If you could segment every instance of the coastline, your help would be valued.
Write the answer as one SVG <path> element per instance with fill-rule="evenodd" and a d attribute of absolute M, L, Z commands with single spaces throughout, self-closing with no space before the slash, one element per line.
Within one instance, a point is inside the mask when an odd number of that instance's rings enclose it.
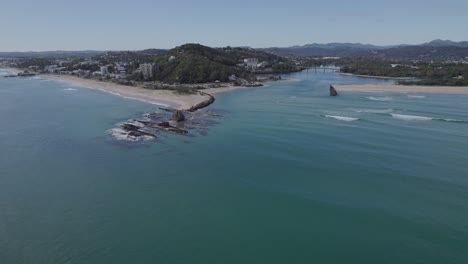
<path fill-rule="evenodd" d="M 200 89 L 198 94 L 178 94 L 174 91 L 170 90 L 155 90 L 147 89 L 135 86 L 130 86 L 107 82 L 67 75 L 49 74 L 37 74 L 37 77 L 57 81 L 65 82 L 85 88 L 100 90 L 124 98 L 138 100 L 157 105 L 172 108 L 179 110 L 187 110 L 192 109 L 196 106 L 200 106 L 209 101 L 214 101 L 211 94 L 223 93 L 241 89 L 245 89 L 265 87 L 266 86 L 254 87 L 227 85 L 216 88 Z M 17 68 L 4 67 L 3 69 L 14 73 L 18 73 L 24 70 Z M 287 79 L 283 80 L 262 82 L 265 84 L 280 82 L 298 81 L 291 79 Z"/>
<path fill-rule="evenodd" d="M 458 86 L 420 86 L 414 85 L 410 86 L 393 84 L 353 84 L 349 85 L 333 85 L 338 92 L 356 91 L 363 92 L 402 92 L 425 93 L 429 93 L 452 94 L 468 94 L 468 87 Z"/>
<path fill-rule="evenodd" d="M 336 72 L 337 74 L 351 76 L 367 78 L 381 79 L 398 80 L 413 80 L 417 78 L 411 77 L 394 77 L 380 76 L 362 75 L 355 74 L 349 73 L 345 73 L 337 71 Z"/>
<path fill-rule="evenodd" d="M 185 95 L 177 94 L 173 91 L 167 90 L 152 90 L 134 86 L 129 86 L 106 82 L 90 79 L 86 79 L 74 76 L 45 74 L 42 74 L 38 77 L 46 79 L 67 82 L 86 88 L 95 89 L 110 93 L 124 98 L 133 99 L 143 101 L 149 103 L 181 110 L 188 109 L 208 99 L 208 97 L 204 95 L 196 94 Z"/>
<path fill-rule="evenodd" d="M 260 82 L 265 85 L 261 86 L 256 86 L 252 87 L 248 86 L 236 86 L 232 85 L 224 86 L 217 88 L 211 88 L 200 90 L 209 94 L 215 94 L 227 92 L 244 89 L 260 88 L 269 86 L 268 85 L 268 84 L 277 83 L 287 82 L 300 81 L 296 79 L 281 79 L 283 80 L 270 81 Z"/>
<path fill-rule="evenodd" d="M 152 90 L 134 86 L 130 86 L 107 82 L 67 75 L 49 74 L 37 74 L 37 77 L 50 80 L 65 82 L 82 87 L 83 88 L 94 89 L 109 93 L 117 96 L 129 99 L 138 100 L 148 103 L 179 110 L 187 110 L 206 101 L 211 99 L 209 95 L 201 93 L 191 94 L 178 94 L 170 90 Z M 23 71 L 22 69 L 17 68 L 3 67 L 4 70 L 16 73 Z"/>

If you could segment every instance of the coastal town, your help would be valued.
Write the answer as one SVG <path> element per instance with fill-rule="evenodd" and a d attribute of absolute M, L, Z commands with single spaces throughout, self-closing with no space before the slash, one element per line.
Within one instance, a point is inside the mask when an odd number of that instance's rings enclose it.
<path fill-rule="evenodd" d="M 22 73 L 7 77 L 24 76 L 31 76 L 37 74 L 42 74 L 66 76 L 71 76 L 108 82 L 129 86 L 136 86 L 148 89 L 184 90 L 215 88 L 234 85 L 251 87 L 262 86 L 262 81 L 272 81 L 281 79 L 281 74 L 302 70 L 301 63 L 290 59 L 247 48 L 232 48 L 214 49 L 195 44 L 187 44 L 169 51 L 151 50 L 132 52 L 128 51 L 116 52 L 106 52 L 95 56 L 83 57 L 68 56 L 64 57 L 32 57 L 20 58 L 16 57 L 0 58 L 0 66 L 21 69 Z"/>
<path fill-rule="evenodd" d="M 80 52 L 59 52 L 20 54 L 16 53 L 0 55 L 0 66 L 18 69 L 22 72 L 6 77 L 26 77 L 38 74 L 44 74 L 58 76 L 67 76 L 137 87 L 153 90 L 172 90 L 184 93 L 192 93 L 202 89 L 236 86 L 251 87 L 262 86 L 262 82 L 282 80 L 282 75 L 311 68 L 318 69 L 329 68 L 344 74 L 377 77 L 401 78 L 400 84 L 464 86 L 468 85 L 468 58 L 464 48 L 451 46 L 437 47 L 427 46 L 434 42 L 418 46 L 405 46 L 374 50 L 354 47 L 345 49 L 341 46 L 337 48 L 317 48 L 312 45 L 302 47 L 255 49 L 247 47 L 235 47 L 213 48 L 197 44 L 185 44 L 169 50 L 151 49 L 136 51 Z M 414 79 L 408 83 L 409 78 Z"/>

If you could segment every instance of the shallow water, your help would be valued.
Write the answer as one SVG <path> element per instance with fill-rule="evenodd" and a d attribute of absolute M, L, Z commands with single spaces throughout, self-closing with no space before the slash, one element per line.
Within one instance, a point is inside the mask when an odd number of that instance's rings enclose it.
<path fill-rule="evenodd" d="M 209 110 L 223 113 L 219 124 L 208 128 L 206 135 L 192 137 L 162 134 L 158 141 L 127 142 L 113 138 L 108 132 L 118 123 L 156 110 L 157 106 L 63 83 L 34 79 L 0 78 L 0 259 L 0 263 L 312 263 L 468 263 L 468 95 L 345 92 L 334 98 L 328 96 L 328 85 L 342 83 L 366 83 L 387 81 L 309 71 L 290 75 L 298 82 L 276 83 L 263 87 L 220 94 Z M 374 101 L 370 97 L 391 99 Z"/>

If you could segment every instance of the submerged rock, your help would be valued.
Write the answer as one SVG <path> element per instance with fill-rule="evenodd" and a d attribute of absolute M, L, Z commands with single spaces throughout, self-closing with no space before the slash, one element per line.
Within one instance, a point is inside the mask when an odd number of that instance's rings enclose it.
<path fill-rule="evenodd" d="M 182 111 L 178 110 L 174 112 L 172 116 L 172 120 L 175 122 L 180 122 L 185 120 L 185 117 Z"/>
<path fill-rule="evenodd" d="M 334 85 L 330 85 L 330 96 L 337 96 L 338 94 L 336 90 L 333 86 Z"/>
<path fill-rule="evenodd" d="M 170 127 L 166 130 L 177 134 L 188 134 L 188 132 L 189 131 L 185 130 L 175 127 Z"/>

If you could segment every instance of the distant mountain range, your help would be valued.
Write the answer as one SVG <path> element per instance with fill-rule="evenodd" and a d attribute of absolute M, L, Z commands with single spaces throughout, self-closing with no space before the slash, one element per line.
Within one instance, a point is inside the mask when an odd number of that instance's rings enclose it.
<path fill-rule="evenodd" d="M 459 47 L 468 48 L 468 41 L 464 41 L 456 42 L 448 40 L 444 40 L 438 39 L 436 40 L 430 41 L 432 42 L 421 44 L 425 46 L 440 47 L 445 47 L 452 46 Z"/>
<path fill-rule="evenodd" d="M 388 46 L 381 46 L 357 43 L 339 43 L 317 44 L 317 43 L 300 46 L 285 47 L 285 48 L 276 47 L 263 49 L 265 51 L 284 56 L 314 56 L 353 57 L 360 56 L 364 57 L 371 56 L 394 58 L 415 58 L 428 57 L 432 58 L 441 57 L 468 57 L 468 41 L 454 42 L 455 41 L 437 39 L 430 42 L 417 45 L 409 45 L 405 44 Z"/>
<path fill-rule="evenodd" d="M 455 41 L 438 39 L 423 44 L 411 45 L 404 44 L 384 46 L 356 43 L 330 43 L 324 44 L 314 43 L 301 46 L 283 47 L 276 47 L 257 49 L 263 51 L 283 56 L 306 56 L 329 57 L 373 57 L 396 58 L 457 58 L 463 58 L 468 57 L 468 41 L 455 42 Z M 55 51 L 33 52 L 0 52 L 0 57 L 78 57 L 100 55 L 108 51 L 85 50 L 87 51 Z M 146 49 L 148 50 L 136 51 L 133 52 L 149 55 L 165 54 L 168 50 L 160 49 Z"/>
<path fill-rule="evenodd" d="M 71 57 L 92 56 L 102 54 L 106 52 L 107 51 L 85 50 L 83 51 L 45 51 L 37 52 L 33 51 L 25 52 L 0 52 L 0 57 Z"/>

